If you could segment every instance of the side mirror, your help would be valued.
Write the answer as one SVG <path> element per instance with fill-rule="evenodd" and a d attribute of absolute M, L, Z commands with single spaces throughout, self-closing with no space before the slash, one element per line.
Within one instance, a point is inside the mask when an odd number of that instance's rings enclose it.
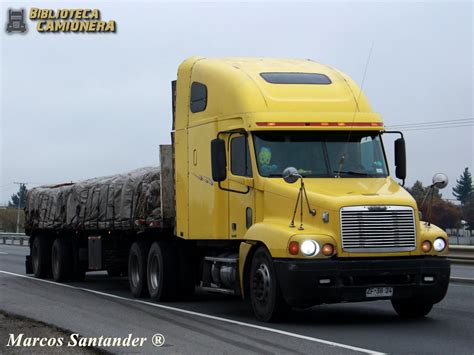
<path fill-rule="evenodd" d="M 212 179 L 216 182 L 220 182 L 226 179 L 227 166 L 226 161 L 226 156 L 225 141 L 218 138 L 211 141 L 211 159 L 212 175 Z"/>
<path fill-rule="evenodd" d="M 437 187 L 435 188 L 441 189 L 445 188 L 448 184 L 448 178 L 445 174 L 441 173 L 438 173 L 434 175 L 432 181 L 432 186 Z"/>
<path fill-rule="evenodd" d="M 296 168 L 292 167 L 289 167 L 285 168 L 282 175 L 283 175 L 283 177 L 284 181 L 291 184 L 296 182 L 301 176 L 298 172 Z"/>
<path fill-rule="evenodd" d="M 395 174 L 398 179 L 405 180 L 406 178 L 406 155 L 405 142 L 404 138 L 400 138 L 396 140 L 395 141 L 395 165 L 396 167 Z"/>

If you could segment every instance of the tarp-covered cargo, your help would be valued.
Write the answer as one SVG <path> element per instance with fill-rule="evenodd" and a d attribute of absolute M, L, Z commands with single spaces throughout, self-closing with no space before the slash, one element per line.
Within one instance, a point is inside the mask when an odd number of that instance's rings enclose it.
<path fill-rule="evenodd" d="M 160 178 L 160 169 L 156 167 L 149 167 L 135 170 L 127 173 L 90 179 L 84 181 L 53 186 L 36 187 L 29 191 L 27 198 L 25 219 L 27 229 L 87 229 L 91 230 L 106 229 L 133 229 L 139 226 L 159 226 L 161 217 Z"/>

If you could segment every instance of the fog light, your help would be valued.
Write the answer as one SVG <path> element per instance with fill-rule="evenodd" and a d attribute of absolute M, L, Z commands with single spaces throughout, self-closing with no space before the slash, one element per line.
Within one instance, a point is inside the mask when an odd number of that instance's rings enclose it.
<path fill-rule="evenodd" d="M 333 245 L 329 244 L 325 244 L 322 248 L 321 250 L 322 250 L 323 255 L 328 256 L 329 256 L 333 255 L 334 251 L 334 249 Z"/>
<path fill-rule="evenodd" d="M 301 245 L 301 252 L 306 256 L 313 256 L 318 254 L 320 250 L 319 244 L 316 242 L 312 240 L 305 240 Z"/>
<path fill-rule="evenodd" d="M 289 243 L 289 253 L 292 255 L 297 255 L 299 251 L 299 243 L 295 241 L 293 241 Z"/>
<path fill-rule="evenodd" d="M 442 238 L 438 238 L 434 241 L 433 246 L 434 250 L 438 252 L 440 252 L 444 250 L 446 246 L 446 243 L 444 239 Z"/>
<path fill-rule="evenodd" d="M 423 279 L 424 282 L 434 282 L 434 276 L 424 276 Z"/>
<path fill-rule="evenodd" d="M 431 250 L 432 245 L 430 241 L 424 241 L 422 244 L 421 248 L 423 252 L 427 253 L 428 252 Z"/>

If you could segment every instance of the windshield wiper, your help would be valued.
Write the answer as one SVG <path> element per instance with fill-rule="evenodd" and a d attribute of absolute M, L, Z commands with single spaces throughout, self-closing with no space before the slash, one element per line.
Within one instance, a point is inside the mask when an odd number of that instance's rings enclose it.
<path fill-rule="evenodd" d="M 335 170 L 332 172 L 337 173 L 338 173 L 338 175 L 342 173 L 343 174 L 353 175 L 364 176 L 369 176 L 369 174 L 365 173 L 356 172 L 352 171 L 339 171 Z"/>
<path fill-rule="evenodd" d="M 282 177 L 282 174 L 273 173 L 266 176 L 267 177 Z"/>

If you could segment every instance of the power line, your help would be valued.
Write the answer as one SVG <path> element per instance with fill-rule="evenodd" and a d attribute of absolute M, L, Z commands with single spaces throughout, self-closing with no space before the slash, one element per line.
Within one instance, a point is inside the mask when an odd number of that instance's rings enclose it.
<path fill-rule="evenodd" d="M 391 125 L 387 125 L 387 127 L 396 129 L 407 128 L 415 128 L 438 127 L 446 127 L 463 124 L 467 124 L 474 123 L 474 118 L 467 118 L 463 119 L 460 119 L 440 121 L 429 121 L 425 122 L 411 123 Z"/>
<path fill-rule="evenodd" d="M 421 125 L 432 124 L 451 123 L 463 121 L 473 121 L 474 119 L 474 118 L 466 118 L 462 119 L 445 120 L 439 121 L 427 121 L 423 122 L 409 123 L 393 125 L 394 126 L 406 126 Z"/>
<path fill-rule="evenodd" d="M 460 125 L 444 126 L 429 127 L 419 128 L 413 128 L 403 129 L 404 132 L 413 131 L 424 130 L 443 129 L 455 128 L 466 127 L 473 127 L 474 125 L 474 124 L 468 124 L 464 125 Z"/>

